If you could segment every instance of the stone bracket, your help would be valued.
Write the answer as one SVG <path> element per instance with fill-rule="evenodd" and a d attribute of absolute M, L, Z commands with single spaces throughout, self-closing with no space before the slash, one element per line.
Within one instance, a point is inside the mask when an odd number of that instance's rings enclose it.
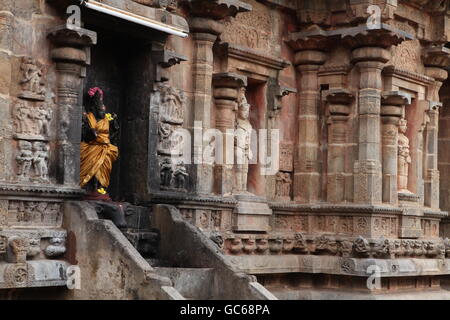
<path fill-rule="evenodd" d="M 282 98 L 292 93 L 298 93 L 297 89 L 293 88 L 286 87 L 279 84 L 278 80 L 270 77 L 267 94 L 268 98 L 268 103 L 269 117 L 276 117 L 281 111 L 283 106 L 281 102 Z"/>

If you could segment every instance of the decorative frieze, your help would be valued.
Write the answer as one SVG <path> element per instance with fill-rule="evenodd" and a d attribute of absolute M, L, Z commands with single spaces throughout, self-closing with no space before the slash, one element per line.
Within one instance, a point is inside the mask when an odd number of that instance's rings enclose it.
<path fill-rule="evenodd" d="M 32 227 L 30 226 L 39 227 L 60 227 L 62 222 L 61 204 L 58 202 L 34 201 L 8 200 L 0 200 L 3 207 L 7 206 L 7 210 L 2 209 L 0 210 L 1 216 L 1 226 L 13 228 L 16 227 Z"/>
<path fill-rule="evenodd" d="M 273 235 L 259 236 L 250 235 L 234 236 L 230 238 L 225 238 L 225 243 L 223 247 L 224 254 L 235 255 L 314 255 L 339 256 L 346 258 L 361 258 L 394 259 L 400 258 L 443 259 L 449 257 L 450 249 L 450 241 L 446 240 L 403 240 L 389 239 L 382 237 L 369 239 L 361 236 L 354 238 L 343 238 L 332 236 L 323 235 L 317 236 L 300 233 L 296 233 L 293 235 L 277 236 Z"/>

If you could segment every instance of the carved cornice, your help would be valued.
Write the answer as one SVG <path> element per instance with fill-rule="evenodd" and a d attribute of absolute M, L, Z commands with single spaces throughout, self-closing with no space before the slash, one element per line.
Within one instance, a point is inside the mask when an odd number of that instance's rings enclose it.
<path fill-rule="evenodd" d="M 177 0 L 131 0 L 133 1 L 140 4 L 147 6 L 165 9 L 169 11 L 175 11 L 177 7 Z"/>
<path fill-rule="evenodd" d="M 290 10 L 297 10 L 297 5 L 298 1 L 296 0 L 256 0 L 258 1 L 265 4 L 270 7 L 274 8 L 278 8 Z"/>
<path fill-rule="evenodd" d="M 414 39 L 414 36 L 406 32 L 393 27 L 387 24 L 381 24 L 380 28 L 376 29 L 371 29 L 365 24 L 359 26 L 347 28 L 331 30 L 326 31 L 319 28 L 313 30 L 298 32 L 294 32 L 289 34 L 288 44 L 295 50 L 310 50 L 314 49 L 319 50 L 327 50 L 337 41 L 345 41 L 352 49 L 360 47 L 369 46 L 387 48 L 393 45 L 396 45 L 405 40 L 410 40 Z"/>
<path fill-rule="evenodd" d="M 408 3 L 409 5 L 413 5 L 420 9 L 422 11 L 428 12 L 429 13 L 446 12 L 449 8 L 449 1 L 447 0 L 399 0 L 402 2 Z"/>
<path fill-rule="evenodd" d="M 79 198 L 86 193 L 83 189 L 60 186 L 37 186 L 14 184 L 10 184 L 4 183 L 0 185 L 0 195 L 4 196 L 19 197 L 36 197 L 36 196 L 48 198 Z"/>
<path fill-rule="evenodd" d="M 423 49 L 422 58 L 426 67 L 432 67 L 443 68 L 441 69 L 447 68 L 450 64 L 450 50 L 442 45 L 437 46 L 431 46 L 427 48 Z"/>
<path fill-rule="evenodd" d="M 351 68 L 350 65 L 331 65 L 327 66 L 325 65 L 320 67 L 318 74 L 320 76 L 340 75 L 347 75 L 349 72 Z"/>
<path fill-rule="evenodd" d="M 220 43 L 220 50 L 225 56 L 234 58 L 239 60 L 251 62 L 262 66 L 277 70 L 281 70 L 289 66 L 290 62 L 286 60 L 269 55 L 261 51 L 252 49 L 246 47 L 228 43 Z"/>
<path fill-rule="evenodd" d="M 384 214 L 388 214 L 399 215 L 403 213 L 402 209 L 384 206 L 360 205 L 331 205 L 327 204 L 315 205 L 310 205 L 290 203 L 282 202 L 270 202 L 269 207 L 275 211 L 283 211 L 290 212 L 293 214 L 297 214 L 298 212 L 313 213 L 360 213 Z"/>
<path fill-rule="evenodd" d="M 389 65 L 383 69 L 383 75 L 388 76 L 394 76 L 400 79 L 413 82 L 418 84 L 420 85 L 427 86 L 433 83 L 434 79 L 425 75 L 416 73 L 410 71 L 399 69 L 392 65 Z"/>
<path fill-rule="evenodd" d="M 252 11 L 252 6 L 242 1 L 236 0 L 181 0 L 188 8 L 190 12 L 193 16 L 208 17 L 212 19 L 219 20 L 223 19 L 230 16 L 235 17 L 238 13 L 243 12 Z"/>

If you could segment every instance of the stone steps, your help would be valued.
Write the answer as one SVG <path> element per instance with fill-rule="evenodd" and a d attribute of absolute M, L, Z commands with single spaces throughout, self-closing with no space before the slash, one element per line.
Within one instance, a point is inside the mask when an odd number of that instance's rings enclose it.
<path fill-rule="evenodd" d="M 209 300 L 214 299 L 214 283 L 215 273 L 214 269 L 208 268 L 180 268 L 160 267 L 156 267 L 155 270 L 160 275 L 170 278 L 175 289 L 188 300 Z"/>

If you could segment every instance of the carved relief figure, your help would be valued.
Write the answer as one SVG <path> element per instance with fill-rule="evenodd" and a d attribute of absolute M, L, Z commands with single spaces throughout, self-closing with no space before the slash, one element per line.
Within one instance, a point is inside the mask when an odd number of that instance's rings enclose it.
<path fill-rule="evenodd" d="M 292 181 L 289 173 L 279 172 L 278 172 L 276 176 L 276 195 L 278 198 L 285 199 L 289 199 L 290 197 L 290 189 Z"/>
<path fill-rule="evenodd" d="M 181 163 L 178 163 L 174 172 L 175 183 L 175 187 L 179 189 L 184 189 L 185 187 L 185 181 L 187 176 L 188 178 L 188 174 L 186 170 L 185 166 L 183 162 L 179 162 Z"/>
<path fill-rule="evenodd" d="M 27 134 L 32 133 L 31 112 L 30 108 L 27 106 L 25 102 L 21 101 L 16 104 L 15 111 L 15 115 L 16 121 L 15 119 L 16 132 L 19 133 Z"/>
<path fill-rule="evenodd" d="M 22 95 L 23 97 L 32 98 L 42 98 L 45 94 L 46 91 L 44 85 L 43 78 L 43 67 L 34 59 L 30 57 L 24 57 L 22 63 L 21 68 L 22 74 L 22 78 L 20 82 L 23 90 Z"/>
<path fill-rule="evenodd" d="M 407 119 L 401 119 L 399 123 L 398 148 L 398 188 L 399 192 L 410 192 L 407 190 L 408 186 L 408 175 L 409 165 L 411 162 L 410 152 L 409 145 L 409 140 L 406 135 L 407 125 Z"/>
<path fill-rule="evenodd" d="M 247 181 L 249 161 L 252 157 L 252 153 L 250 148 L 251 144 L 251 140 L 252 126 L 249 120 L 249 115 L 250 107 L 245 97 L 245 88 L 241 88 L 240 92 L 240 96 L 238 104 L 238 118 L 236 123 L 235 144 L 236 172 L 235 192 L 247 192 Z"/>
<path fill-rule="evenodd" d="M 165 158 L 162 162 L 160 166 L 160 172 L 161 186 L 166 188 L 170 187 L 171 183 L 173 169 L 172 168 L 172 162 L 170 158 Z"/>
<path fill-rule="evenodd" d="M 184 110 L 185 98 L 183 92 L 180 91 L 167 85 L 165 85 L 160 88 L 161 99 L 160 112 L 161 117 L 160 121 L 176 124 L 182 124 L 184 120 Z"/>
<path fill-rule="evenodd" d="M 29 177 L 29 174 L 33 159 L 32 144 L 30 143 L 32 142 L 20 140 L 22 141 L 19 141 L 19 153 L 16 158 L 17 163 L 19 168 L 17 173 L 20 179 L 25 179 Z"/>
<path fill-rule="evenodd" d="M 172 87 L 166 84 L 159 86 L 160 98 L 158 133 L 159 139 L 157 149 L 160 166 L 160 184 L 162 189 L 177 189 L 174 191 L 185 191 L 185 183 L 188 176 L 184 163 L 178 157 L 183 156 L 185 143 L 183 134 L 180 132 L 184 121 L 185 96 L 183 92 Z M 172 156 L 169 158 L 166 156 Z"/>
<path fill-rule="evenodd" d="M 90 89 L 88 94 L 90 98 L 89 104 L 86 109 L 87 112 L 83 114 L 82 139 L 80 146 L 81 167 L 80 170 L 80 185 L 87 188 L 91 193 L 105 195 L 106 189 L 109 185 L 113 162 L 118 158 L 119 152 L 118 147 L 112 143 L 119 130 L 119 125 L 117 115 L 106 113 L 106 108 L 103 103 L 103 91 L 99 88 L 95 87 Z"/>
<path fill-rule="evenodd" d="M 52 114 L 53 112 L 51 108 L 47 107 L 45 103 L 40 103 L 37 108 L 33 107 L 29 105 L 23 101 L 19 101 L 15 106 L 14 111 L 15 131 L 17 135 L 20 135 L 20 138 L 29 139 L 37 139 L 41 140 L 48 136 L 50 132 L 50 122 L 52 119 Z"/>
<path fill-rule="evenodd" d="M 44 181 L 48 181 L 48 158 L 49 146 L 42 142 L 34 142 L 33 145 L 33 164 L 35 171 L 36 176 L 43 180 Z"/>
<path fill-rule="evenodd" d="M 46 108 L 45 104 L 41 103 L 36 111 L 33 117 L 37 120 L 37 124 L 38 130 L 37 129 L 38 134 L 47 135 L 48 135 L 50 130 L 49 125 L 50 122 L 52 118 L 52 111 L 50 108 Z"/>

